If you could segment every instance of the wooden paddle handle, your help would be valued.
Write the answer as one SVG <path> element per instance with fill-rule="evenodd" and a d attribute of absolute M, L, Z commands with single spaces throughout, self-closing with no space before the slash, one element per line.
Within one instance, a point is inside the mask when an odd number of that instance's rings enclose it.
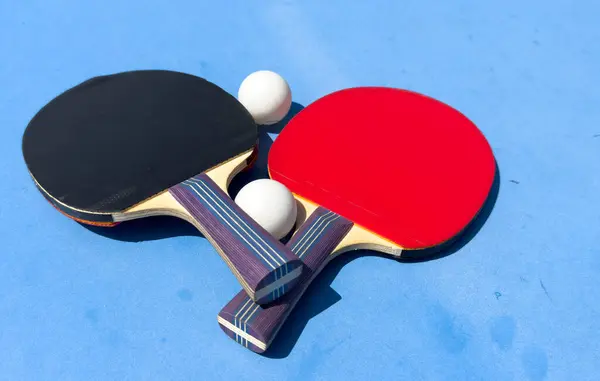
<path fill-rule="evenodd" d="M 251 299 L 258 304 L 270 303 L 284 295 L 297 283 L 303 270 L 303 264 L 294 253 L 271 235 L 236 205 L 230 197 L 214 183 L 209 176 L 203 173 L 169 189 L 174 198 L 185 208 L 195 221 L 204 235 L 212 242 L 228 265 L 232 270 Z"/>
<path fill-rule="evenodd" d="M 287 245 L 301 259 L 305 266 L 304 270 L 297 285 L 283 297 L 271 304 L 264 306 L 254 303 L 244 290 L 240 291 L 220 312 L 218 316 L 218 322 L 225 333 L 240 344 L 255 352 L 260 353 L 264 352 L 268 347 L 285 321 L 287 317 L 314 277 L 326 265 L 329 255 L 349 232 L 353 224 L 348 220 L 332 212 L 320 207 L 309 218 L 296 233 Z"/>

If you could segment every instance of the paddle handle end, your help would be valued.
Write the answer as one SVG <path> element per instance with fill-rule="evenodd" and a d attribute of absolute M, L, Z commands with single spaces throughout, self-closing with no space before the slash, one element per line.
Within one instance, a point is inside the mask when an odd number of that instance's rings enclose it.
<path fill-rule="evenodd" d="M 331 253 L 348 233 L 353 225 L 346 219 L 323 208 L 318 208 L 300 228 L 287 245 L 302 261 L 305 268 L 296 286 L 281 298 L 270 304 L 262 306 L 256 303 L 242 290 L 221 310 L 217 318 L 220 326 L 227 335 L 240 344 L 253 351 L 259 353 L 266 351 L 292 310 L 314 278 L 326 264 Z"/>

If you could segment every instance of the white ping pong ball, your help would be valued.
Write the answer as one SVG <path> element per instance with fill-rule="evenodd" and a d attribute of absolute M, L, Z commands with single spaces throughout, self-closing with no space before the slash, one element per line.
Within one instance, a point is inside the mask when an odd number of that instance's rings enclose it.
<path fill-rule="evenodd" d="M 291 192 L 282 184 L 276 181 L 269 179 L 258 179 L 247 184 L 239 191 L 235 198 L 235 203 L 261 226 L 274 237 L 279 240 L 286 236 L 294 226 L 297 214 L 297 207 L 296 202 Z"/>
<path fill-rule="evenodd" d="M 250 113 L 257 124 L 262 125 L 269 125 L 274 124 L 280 121 L 286 116 L 290 109 L 292 100 L 290 87 L 285 79 L 275 72 L 266 70 L 262 70 L 249 74 L 242 82 L 238 91 L 238 99 Z"/>

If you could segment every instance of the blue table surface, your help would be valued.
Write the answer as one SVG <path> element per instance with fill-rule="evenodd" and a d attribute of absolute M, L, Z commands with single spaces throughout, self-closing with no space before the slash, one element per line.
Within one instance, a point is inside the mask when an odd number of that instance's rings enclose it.
<path fill-rule="evenodd" d="M 600 293 L 597 289 L 600 260 L 600 2 L 589 0 L 522 1 L 418 0 L 155 1 L 0 0 L 0 299 L 0 380 L 422 380 L 596 380 L 600 357 Z M 245 75 L 264 68 L 281 73 L 293 87 L 293 114 L 318 98 L 337 89 L 362 85 L 386 85 L 419 91 L 450 104 L 470 117 L 483 130 L 495 152 L 500 175 L 483 217 L 461 244 L 438 259 L 416 263 L 401 263 L 363 252 L 335 261 L 310 288 L 267 355 L 257 355 L 236 344 L 217 327 L 216 314 L 239 289 L 236 280 L 208 242 L 184 222 L 164 217 L 131 222 L 111 230 L 86 228 L 60 215 L 44 201 L 30 180 L 20 152 L 23 129 L 38 109 L 60 92 L 92 76 L 126 70 L 149 68 L 173 69 L 203 76 L 235 94 Z M 232 194 L 251 179 L 265 176 L 265 150 L 255 170 L 234 180 Z M 262 147 L 266 148 L 282 127 L 283 123 L 260 130 Z"/>

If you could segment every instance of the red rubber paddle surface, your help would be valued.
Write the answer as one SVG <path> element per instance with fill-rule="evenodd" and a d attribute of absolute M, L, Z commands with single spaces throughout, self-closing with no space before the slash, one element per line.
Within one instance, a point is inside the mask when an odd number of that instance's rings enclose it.
<path fill-rule="evenodd" d="M 283 130 L 271 147 L 268 165 L 271 178 L 284 184 L 294 193 L 345 217 L 357 224 L 407 249 L 422 249 L 442 244 L 457 235 L 474 219 L 486 200 L 495 177 L 495 162 L 491 148 L 480 130 L 468 119 L 454 108 L 424 95 L 399 89 L 375 87 L 361 87 L 342 90 L 321 98 L 298 113 Z"/>

